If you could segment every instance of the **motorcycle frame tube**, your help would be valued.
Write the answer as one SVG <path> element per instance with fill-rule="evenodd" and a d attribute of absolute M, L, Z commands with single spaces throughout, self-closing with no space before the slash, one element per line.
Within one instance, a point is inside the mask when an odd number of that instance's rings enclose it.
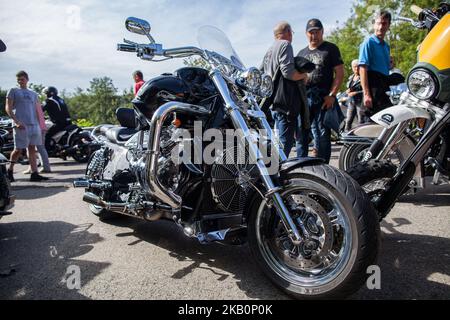
<path fill-rule="evenodd" d="M 388 139 L 394 129 L 394 128 L 389 129 L 385 127 L 380 135 L 380 136 L 373 141 L 364 159 L 364 161 L 368 161 L 373 158 L 378 156 L 378 155 L 385 146 Z"/>
<path fill-rule="evenodd" d="M 256 165 L 259 171 L 263 183 L 267 190 L 266 196 L 269 195 L 286 230 L 294 242 L 299 242 L 302 238 L 281 196 L 278 191 L 280 189 L 274 184 L 263 160 L 263 156 L 258 148 L 258 142 L 250 130 L 238 107 L 231 97 L 228 86 L 223 77 L 219 71 L 211 71 L 211 77 L 217 88 L 224 100 L 228 112 L 235 128 L 242 130 L 244 138 L 248 142 L 250 156 L 256 160 Z M 262 123 L 268 131 L 267 130 L 269 136 L 273 136 L 269 125 L 263 121 Z M 286 156 L 283 151 L 278 150 L 281 159 L 286 159 Z"/>
<path fill-rule="evenodd" d="M 433 113 L 435 113 L 435 119 L 428 130 L 424 135 L 408 158 L 406 159 L 390 182 L 381 196 L 375 204 L 376 209 L 385 216 L 387 215 L 403 191 L 409 184 L 425 156 L 430 148 L 450 121 L 450 109 L 448 106 L 443 110 L 436 107 L 430 108 Z"/>
<path fill-rule="evenodd" d="M 405 121 L 400 123 L 399 123 L 391 133 L 387 136 L 387 140 L 382 148 L 379 152 L 375 157 L 375 159 L 380 160 L 386 157 L 395 144 L 397 143 L 404 134 L 405 129 L 409 126 L 409 121 Z"/>
<path fill-rule="evenodd" d="M 148 149 L 146 157 L 146 164 L 145 185 L 146 189 L 150 191 L 151 196 L 155 197 L 167 204 L 176 211 L 181 210 L 182 198 L 173 192 L 164 187 L 160 182 L 158 178 L 157 171 L 158 160 L 160 152 L 160 138 L 163 124 L 167 118 L 171 113 L 176 112 L 201 116 L 209 115 L 210 112 L 203 107 L 194 105 L 177 102 L 168 102 L 157 109 L 149 123 L 150 127 L 149 132 Z"/>

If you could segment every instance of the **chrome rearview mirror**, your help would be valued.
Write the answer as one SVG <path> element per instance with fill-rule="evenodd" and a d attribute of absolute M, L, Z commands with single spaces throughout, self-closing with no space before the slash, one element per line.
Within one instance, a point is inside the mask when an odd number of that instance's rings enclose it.
<path fill-rule="evenodd" d="M 125 23 L 126 29 L 130 32 L 143 35 L 147 35 L 150 34 L 151 28 L 150 24 L 146 21 L 138 18 L 132 17 L 128 17 L 130 18 L 127 18 Z"/>

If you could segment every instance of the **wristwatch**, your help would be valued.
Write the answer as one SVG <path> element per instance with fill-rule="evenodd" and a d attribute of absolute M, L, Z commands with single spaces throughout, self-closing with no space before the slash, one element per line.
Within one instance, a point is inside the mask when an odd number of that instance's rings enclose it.
<path fill-rule="evenodd" d="M 330 97 L 334 97 L 336 100 L 337 96 L 335 94 L 331 93 L 329 95 Z"/>

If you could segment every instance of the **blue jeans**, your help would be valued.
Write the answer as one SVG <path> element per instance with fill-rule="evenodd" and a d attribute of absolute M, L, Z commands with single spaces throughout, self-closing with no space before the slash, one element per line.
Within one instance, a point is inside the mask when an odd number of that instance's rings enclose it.
<path fill-rule="evenodd" d="M 308 149 L 306 149 L 306 154 L 301 146 L 301 141 L 308 141 L 309 135 L 309 131 L 301 129 L 299 124 L 301 123 L 299 117 L 295 119 L 288 119 L 287 115 L 283 113 L 279 112 L 272 112 L 273 118 L 275 121 L 275 127 L 278 131 L 279 139 L 283 146 L 283 150 L 288 158 L 294 144 L 296 141 L 297 157 L 306 157 Z"/>
<path fill-rule="evenodd" d="M 318 143 L 318 157 L 324 159 L 328 163 L 330 162 L 331 154 L 331 129 L 323 125 L 324 114 L 328 111 L 324 110 L 319 110 L 321 111 L 314 113 L 311 124 L 311 129 L 313 133 L 314 139 L 317 139 Z"/>
<path fill-rule="evenodd" d="M 318 157 L 323 158 L 328 164 L 331 157 L 331 129 L 323 125 L 324 117 L 326 110 L 321 109 L 324 101 L 323 98 L 327 93 L 317 88 L 313 88 L 308 90 L 308 102 L 310 110 L 311 131 L 313 138 L 314 146 L 318 151 Z M 308 139 L 304 137 L 297 147 L 297 152 L 302 152 L 303 156 L 307 155 L 308 149 Z M 303 136 L 307 137 L 310 135 L 305 133 L 310 131 L 302 129 Z"/>

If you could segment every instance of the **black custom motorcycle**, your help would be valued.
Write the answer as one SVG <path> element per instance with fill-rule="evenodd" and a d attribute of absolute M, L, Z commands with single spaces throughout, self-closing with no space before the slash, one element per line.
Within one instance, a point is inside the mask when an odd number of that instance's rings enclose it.
<path fill-rule="evenodd" d="M 134 109 L 119 109 L 116 114 L 121 126 L 102 125 L 94 129 L 91 135 L 102 147 L 92 154 L 87 166 L 85 178 L 75 181 L 74 186 L 86 189 L 83 199 L 88 203 L 92 213 L 103 219 L 122 214 L 150 221 L 169 219 L 178 224 L 187 236 L 197 238 L 201 243 L 220 242 L 237 245 L 248 241 L 255 259 L 263 271 L 276 285 L 297 298 L 324 298 L 344 296 L 354 292 L 365 282 L 367 268 L 375 262 L 380 238 L 379 222 L 367 196 L 358 184 L 346 174 L 316 158 L 287 159 L 256 101 L 258 97 L 269 97 L 272 92 L 272 79 L 255 68 L 245 68 L 224 33 L 213 27 L 201 27 L 199 34 L 200 48 L 192 47 L 165 49 L 151 38 L 149 22 L 135 18 L 127 18 L 126 25 L 128 31 L 148 36 L 150 44 L 139 44 L 128 41 L 118 45 L 118 50 L 136 53 L 142 59 L 152 61 L 158 56 L 163 60 L 198 55 L 211 67 L 211 71 L 189 67 L 148 80 L 133 101 Z M 233 143 L 222 148 L 218 147 L 231 136 Z M 210 163 L 207 154 L 214 160 Z"/>

